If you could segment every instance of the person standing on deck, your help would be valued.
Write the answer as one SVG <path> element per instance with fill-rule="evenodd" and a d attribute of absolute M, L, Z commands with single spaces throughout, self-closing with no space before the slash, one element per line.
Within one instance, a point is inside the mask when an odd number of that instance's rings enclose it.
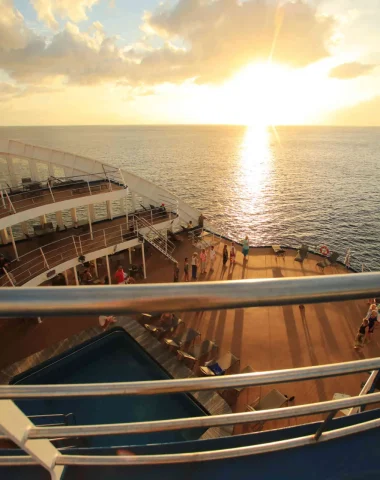
<path fill-rule="evenodd" d="M 205 249 L 202 249 L 200 255 L 201 273 L 201 274 L 205 274 L 206 272 L 206 265 L 207 257 Z"/>
<path fill-rule="evenodd" d="M 216 253 L 214 247 L 215 246 L 211 246 L 209 254 L 210 258 L 210 271 L 214 271 L 214 265 L 216 258 Z"/>
<path fill-rule="evenodd" d="M 236 260 L 236 251 L 233 241 L 231 245 L 230 256 L 230 265 L 235 264 Z"/>
<path fill-rule="evenodd" d="M 178 262 L 175 262 L 174 265 L 174 277 L 173 281 L 176 282 L 180 281 L 179 280 L 179 271 Z"/>
<path fill-rule="evenodd" d="M 188 259 L 186 256 L 184 263 L 184 279 L 187 283 L 189 280 L 189 266 Z"/>
<path fill-rule="evenodd" d="M 249 241 L 248 236 L 246 236 L 242 243 L 243 245 L 242 249 L 242 253 L 244 257 L 244 261 L 246 261 L 249 253 Z"/>
<path fill-rule="evenodd" d="M 204 225 L 204 220 L 207 219 L 203 216 L 202 212 L 200 216 L 199 215 L 198 223 L 199 227 L 203 229 Z"/>
<path fill-rule="evenodd" d="M 376 324 L 379 322 L 378 317 L 378 311 L 377 306 L 376 304 L 372 304 L 369 309 L 367 316 L 364 318 L 368 320 L 368 327 L 367 336 L 368 342 L 370 341 L 375 329 Z"/>
<path fill-rule="evenodd" d="M 225 267 L 228 260 L 228 256 L 229 256 L 228 252 L 228 248 L 226 244 L 225 243 L 223 250 L 223 266 Z"/>
<path fill-rule="evenodd" d="M 192 256 L 192 280 L 197 280 L 197 276 L 198 260 L 198 255 L 195 251 Z"/>
<path fill-rule="evenodd" d="M 365 318 L 364 318 L 355 338 L 355 340 L 354 349 L 358 350 L 364 346 L 367 335 L 368 325 L 369 321 Z"/>

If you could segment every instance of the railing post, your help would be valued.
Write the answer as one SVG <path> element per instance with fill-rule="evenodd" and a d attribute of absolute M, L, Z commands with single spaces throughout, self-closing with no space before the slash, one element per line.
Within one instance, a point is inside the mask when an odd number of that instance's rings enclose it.
<path fill-rule="evenodd" d="M 89 192 L 91 196 L 92 194 L 89 181 L 87 181 Z"/>
<path fill-rule="evenodd" d="M 145 241 L 143 238 L 142 247 L 142 255 L 143 265 L 143 269 L 144 279 L 148 278 L 147 277 L 146 274 L 146 270 L 145 253 Z"/>
<path fill-rule="evenodd" d="M 47 261 L 42 249 L 41 247 L 40 250 L 40 251 L 44 261 L 45 265 L 49 270 L 50 268 Z"/>
<path fill-rule="evenodd" d="M 8 194 L 7 191 L 5 191 L 6 195 L 7 198 L 12 210 L 13 210 L 13 213 L 17 213 L 15 207 L 13 205 L 13 203 L 12 203 Z"/>
<path fill-rule="evenodd" d="M 121 238 L 121 242 L 123 242 L 123 238 L 122 225 L 120 225 L 120 232 Z"/>
<path fill-rule="evenodd" d="M 75 240 L 74 236 L 72 236 L 72 241 L 73 239 L 74 246 L 76 253 L 77 256 L 79 256 Z"/>
<path fill-rule="evenodd" d="M 122 172 L 121 168 L 117 169 L 119 170 L 119 173 L 122 180 L 122 182 L 125 188 L 126 186 L 127 188 L 127 184 L 126 184 L 124 176 Z"/>
<path fill-rule="evenodd" d="M 3 269 L 9 281 L 13 288 L 14 287 L 16 286 L 13 281 L 11 277 L 5 267 L 3 267 Z"/>
<path fill-rule="evenodd" d="M 29 454 L 43 467 L 49 471 L 52 480 L 59 480 L 62 476 L 64 469 L 63 465 L 56 465 L 56 459 L 62 455 L 48 439 L 28 439 L 28 431 L 35 426 L 21 410 L 10 400 L 0 400 L 0 422 L 2 429 L 9 438 L 22 450 Z"/>
<path fill-rule="evenodd" d="M 49 179 L 47 182 L 50 192 L 52 198 L 54 203 L 55 203 L 55 200 L 52 190 Z"/>
<path fill-rule="evenodd" d="M 315 441 L 317 442 L 332 420 L 339 410 L 335 410 L 330 412 L 324 421 L 320 426 L 314 436 Z"/>
<path fill-rule="evenodd" d="M 107 246 L 107 244 L 105 230 L 103 230 L 104 242 L 105 246 Z"/>
<path fill-rule="evenodd" d="M 153 226 L 153 214 L 151 209 L 151 223 Z"/>
<path fill-rule="evenodd" d="M 1 199 L 3 206 L 4 210 L 6 208 L 6 204 L 4 198 L 3 190 L 2 187 L 0 191 Z"/>
<path fill-rule="evenodd" d="M 15 241 L 13 233 L 12 226 L 9 227 L 9 228 L 12 244 L 16 258 L 17 261 L 19 261 L 19 257 Z"/>
<path fill-rule="evenodd" d="M 79 246 L 81 254 L 83 254 L 82 246 L 81 242 L 81 238 L 80 237 L 82 236 L 78 236 L 79 244 Z"/>

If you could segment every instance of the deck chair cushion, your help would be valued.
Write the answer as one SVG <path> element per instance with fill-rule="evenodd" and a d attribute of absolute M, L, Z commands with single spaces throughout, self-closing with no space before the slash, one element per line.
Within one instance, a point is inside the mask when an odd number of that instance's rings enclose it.
<path fill-rule="evenodd" d="M 223 370 L 221 366 L 216 362 L 208 367 L 213 373 L 214 375 L 218 376 L 223 375 L 225 374 L 225 370 Z"/>

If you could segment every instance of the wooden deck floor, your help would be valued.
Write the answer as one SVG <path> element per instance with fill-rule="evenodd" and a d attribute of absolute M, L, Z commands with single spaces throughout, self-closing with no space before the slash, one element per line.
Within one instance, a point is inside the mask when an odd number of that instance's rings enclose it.
<path fill-rule="evenodd" d="M 240 359 L 240 371 L 247 365 L 258 371 L 326 364 L 379 356 L 379 332 L 375 333 L 374 339 L 361 353 L 353 350 L 353 340 L 359 325 L 368 308 L 367 302 L 363 300 L 309 305 L 302 311 L 298 305 L 292 306 L 223 310 L 211 312 L 177 312 L 188 326 L 200 331 L 203 339 L 210 339 L 219 344 L 219 353 L 230 351 Z M 315 266 L 320 257 L 310 254 L 302 265 L 294 261 L 295 251 L 287 250 L 283 258 L 277 258 L 269 248 L 251 249 L 248 262 L 244 266 L 242 254 L 238 253 L 236 265 L 232 268 L 222 269 L 222 243 L 216 247 L 217 257 L 214 272 L 208 272 L 197 281 L 203 281 L 260 278 L 300 277 L 311 275 L 322 275 Z M 9 323 L 1 330 L 5 334 L 0 336 L 0 367 L 22 358 L 74 333 L 79 332 L 98 321 L 95 317 L 79 317 L 57 321 L 53 318 L 44 319 L 43 324 L 26 327 L 25 323 L 15 326 Z M 243 391 L 233 406 L 234 411 L 244 411 L 246 405 L 275 388 L 290 396 L 294 396 L 297 405 L 332 399 L 334 392 L 357 396 L 362 381 L 369 377 L 364 373 L 342 377 L 272 386 L 250 388 Z M 173 282 L 173 266 L 164 256 L 155 252 L 147 258 L 147 283 Z M 188 239 L 182 236 L 183 241 L 178 245 L 173 255 L 179 262 L 181 276 L 183 272 L 183 261 L 186 256 L 190 259 L 192 252 L 196 250 Z M 322 418 L 315 416 L 266 423 L 266 428 L 294 425 Z M 349 273 L 341 266 L 326 268 L 324 274 Z M 140 253 L 136 250 L 132 263 L 140 263 Z M 128 253 L 120 260 L 128 269 Z M 247 431 L 246 427 L 236 426 L 235 433 Z"/>
<path fill-rule="evenodd" d="M 353 341 L 358 328 L 368 309 L 367 301 L 346 301 L 344 302 L 306 305 L 303 311 L 298 305 L 292 306 L 223 310 L 211 312 L 180 313 L 187 326 L 200 330 L 203 339 L 209 339 L 218 343 L 220 353 L 230 351 L 240 359 L 240 371 L 249 364 L 255 371 L 261 371 L 335 363 L 379 356 L 380 331 L 375 334 L 374 339 L 361 353 L 353 350 Z M 238 252 L 236 265 L 232 269 L 227 262 L 227 270 L 222 267 L 223 242 L 216 247 L 217 255 L 214 272 L 209 271 L 204 275 L 199 277 L 198 281 L 229 280 L 260 278 L 300 277 L 313 275 L 350 274 L 343 266 L 329 267 L 322 274 L 315 264 L 321 260 L 320 256 L 310 254 L 303 264 L 294 261 L 296 251 L 287 249 L 285 257 L 276 257 L 270 248 L 251 249 L 248 262 L 244 265 L 242 253 Z M 295 404 L 311 403 L 324 400 L 331 400 L 335 392 L 353 395 L 359 394 L 361 381 L 368 379 L 366 373 L 328 379 L 246 389 L 240 395 L 235 405 L 235 411 L 244 411 L 246 405 L 275 388 L 290 397 L 295 395 Z M 148 259 L 147 269 L 150 283 L 173 282 L 173 269 L 163 257 L 154 256 Z M 186 256 L 190 259 L 195 248 L 187 239 L 177 247 L 174 254 L 180 265 L 181 277 L 183 272 L 183 261 Z M 314 417 L 268 422 L 268 427 L 291 425 L 317 419 Z M 247 431 L 243 428 L 237 427 L 236 432 Z"/>

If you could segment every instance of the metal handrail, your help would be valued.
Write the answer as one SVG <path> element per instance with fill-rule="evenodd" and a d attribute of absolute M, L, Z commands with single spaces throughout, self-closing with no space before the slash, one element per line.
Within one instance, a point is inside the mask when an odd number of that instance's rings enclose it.
<path fill-rule="evenodd" d="M 132 434 L 176 430 L 195 428 L 207 428 L 219 426 L 233 425 L 275 420 L 316 414 L 376 403 L 380 401 L 380 393 L 376 393 L 365 396 L 359 396 L 310 404 L 275 409 L 207 416 L 140 422 L 112 424 L 91 425 L 57 426 L 32 427 L 28 433 L 28 439 L 34 439 L 68 437 L 87 436 Z"/>
<path fill-rule="evenodd" d="M 21 314 L 27 316 L 42 316 L 54 311 L 61 316 L 83 314 L 117 313 L 121 314 L 134 313 L 158 313 L 164 311 L 197 311 L 201 309 L 213 310 L 265 306 L 278 306 L 298 304 L 318 303 L 380 297 L 380 273 L 363 273 L 354 275 L 333 275 L 302 277 L 254 279 L 195 283 L 185 283 L 130 285 L 128 289 L 121 290 L 116 286 L 105 286 L 100 290 L 95 287 L 88 287 L 78 296 L 75 287 L 33 288 L 16 291 L 0 290 L 0 310 L 7 312 L 7 316 L 16 316 Z M 95 297 L 97 302 L 92 302 Z"/>
<path fill-rule="evenodd" d="M 311 445 L 376 428 L 380 426 L 380 419 L 376 419 L 364 423 L 325 432 L 324 431 L 317 441 L 314 434 L 292 439 L 288 439 L 274 442 L 219 450 L 171 454 L 149 455 L 123 456 L 99 456 L 77 455 L 59 455 L 56 459 L 56 465 L 138 465 L 161 464 L 173 464 L 193 462 L 199 462 L 241 457 L 263 453 L 278 451 L 307 445 Z"/>
<path fill-rule="evenodd" d="M 167 464 L 195 462 L 209 461 L 230 458 L 235 458 L 259 454 L 272 452 L 319 443 L 370 430 L 380 426 L 380 418 L 362 423 L 329 431 L 324 431 L 318 439 L 314 435 L 310 435 L 268 443 L 218 450 L 174 454 L 117 456 L 64 455 L 60 454 L 56 456 L 56 465 L 100 465 L 105 466 Z M 34 465 L 38 463 L 30 456 L 7 456 L 5 457 L 0 457 L 0 466 L 23 465 Z"/>
<path fill-rule="evenodd" d="M 65 396 L 72 397 L 104 396 L 119 395 L 140 395 L 174 393 L 201 391 L 274 384 L 295 381 L 299 381 L 357 373 L 380 368 L 380 358 L 317 366 L 262 372 L 247 373 L 243 375 L 239 374 L 206 378 L 193 378 L 147 381 L 86 384 L 42 385 L 6 385 L 0 386 L 0 399 L 55 397 Z M 126 289 L 115 286 L 122 294 Z M 23 293 L 27 289 L 22 289 Z M 13 292 L 12 288 L 9 293 Z"/>

